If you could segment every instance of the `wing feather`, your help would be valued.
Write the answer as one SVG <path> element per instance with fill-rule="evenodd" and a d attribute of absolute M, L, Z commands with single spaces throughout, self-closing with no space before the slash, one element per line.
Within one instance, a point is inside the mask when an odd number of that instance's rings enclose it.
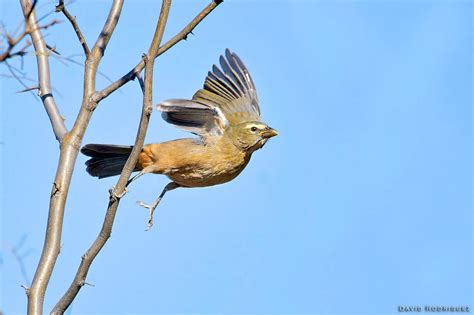
<path fill-rule="evenodd" d="M 247 121 L 260 121 L 260 110 L 255 86 L 249 72 L 239 57 L 226 48 L 225 55 L 219 58 L 221 68 L 214 65 L 206 78 L 203 88 L 195 93 L 193 100 L 203 104 L 220 108 L 231 125 L 235 125 Z"/>
<path fill-rule="evenodd" d="M 208 77 L 208 78 L 205 83 L 205 88 L 208 88 L 208 90 L 217 94 L 225 98 L 230 102 L 231 101 L 235 98 L 231 91 L 227 90 L 219 81 L 219 80 L 213 73 L 209 72 Z"/>
<path fill-rule="evenodd" d="M 219 60 L 221 67 L 230 79 L 230 80 L 238 90 L 240 96 L 244 96 L 245 94 L 245 86 L 241 79 L 235 71 L 229 64 L 226 59 L 222 56 L 221 55 Z"/>
<path fill-rule="evenodd" d="M 234 98 L 238 98 L 242 96 L 236 88 L 231 78 L 230 78 L 224 73 L 215 65 L 213 65 L 212 70 L 213 70 L 212 75 L 214 75 L 222 86 L 222 88 L 228 91 L 232 94 Z"/>
<path fill-rule="evenodd" d="M 172 100 L 167 100 L 157 105 L 157 109 L 162 112 L 162 117 L 165 121 L 182 129 L 196 134 L 201 136 L 214 135 L 222 135 L 228 123 L 224 115 L 220 109 L 216 107 L 212 107 L 207 105 L 188 100 L 176 99 L 170 99 Z"/>
<path fill-rule="evenodd" d="M 255 86 L 249 72 L 239 57 L 228 49 L 226 49 L 224 56 L 220 56 L 219 60 L 220 68 L 214 64 L 206 78 L 202 89 L 198 90 L 193 96 L 192 100 L 173 99 L 165 101 L 157 105 L 157 109 L 161 111 L 164 120 L 182 129 L 199 135 L 205 138 L 207 136 L 222 135 L 225 129 L 229 125 L 235 125 L 249 121 L 260 121 L 260 111 L 258 99 Z"/>

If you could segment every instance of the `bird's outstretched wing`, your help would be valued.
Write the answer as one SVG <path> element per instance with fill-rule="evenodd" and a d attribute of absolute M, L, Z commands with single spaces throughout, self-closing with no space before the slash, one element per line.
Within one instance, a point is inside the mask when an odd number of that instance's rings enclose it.
<path fill-rule="evenodd" d="M 235 125 L 248 121 L 260 121 L 260 111 L 255 86 L 247 69 L 238 56 L 226 49 L 225 56 L 220 56 L 220 61 L 221 69 L 214 65 L 207 75 L 203 88 L 197 91 L 191 100 L 174 99 L 165 101 L 157 105 L 157 109 L 162 111 L 162 116 L 165 121 L 182 129 L 202 136 L 213 135 L 221 135 L 229 124 Z"/>
<path fill-rule="evenodd" d="M 220 63 L 221 69 L 215 65 L 212 67 L 212 71 L 209 71 L 205 81 L 203 89 L 198 90 L 193 96 L 193 100 L 203 104 L 220 108 L 224 114 L 229 123 L 233 125 L 248 121 L 260 121 L 260 111 L 258 99 L 255 86 L 248 70 L 238 56 L 227 48 L 224 56 L 220 56 Z"/>

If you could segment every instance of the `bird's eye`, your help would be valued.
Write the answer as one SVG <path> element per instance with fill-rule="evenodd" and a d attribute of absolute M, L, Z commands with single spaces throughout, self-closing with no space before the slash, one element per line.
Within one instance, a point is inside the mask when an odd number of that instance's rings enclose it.
<path fill-rule="evenodd" d="M 252 128 L 251 126 L 251 130 L 252 132 L 256 132 L 257 131 L 257 127 L 253 126 Z"/>

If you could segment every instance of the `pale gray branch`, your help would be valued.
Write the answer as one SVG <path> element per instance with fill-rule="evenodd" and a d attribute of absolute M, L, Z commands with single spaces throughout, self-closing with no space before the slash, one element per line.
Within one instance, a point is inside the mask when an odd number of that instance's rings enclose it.
<path fill-rule="evenodd" d="M 67 132 L 67 131 L 63 118 L 60 113 L 57 105 L 53 97 L 50 77 L 49 60 L 48 61 L 49 52 L 37 22 L 35 10 L 32 8 L 36 2 L 32 3 L 28 0 L 20 0 L 21 5 L 25 19 L 25 27 L 31 38 L 35 51 L 36 55 L 38 72 L 39 94 L 49 118 L 56 138 L 60 143 Z"/>
<path fill-rule="evenodd" d="M 27 288 L 29 314 L 42 314 L 45 293 L 60 250 L 65 205 L 74 167 L 86 128 L 98 103 L 103 99 L 132 79 L 145 68 L 145 73 L 143 85 L 143 105 L 141 118 L 134 147 L 130 156 L 115 187 L 110 193 L 110 198 L 102 229 L 97 238 L 83 257 L 75 277 L 70 287 L 53 309 L 53 314 L 62 314 L 74 299 L 86 281 L 87 274 L 94 259 L 109 238 L 120 199 L 125 194 L 129 178 L 137 162 L 139 154 L 142 148 L 152 109 L 152 84 L 154 60 L 189 34 L 222 0 L 214 0 L 179 33 L 161 47 L 160 46 L 168 16 L 171 0 L 164 0 L 153 39 L 148 52 L 137 66 L 125 76 L 100 92 L 96 92 L 96 80 L 99 65 L 119 19 L 124 0 L 114 0 L 107 19 L 96 42 L 90 51 L 75 21 L 66 15 L 73 26 L 86 54 L 84 70 L 84 90 L 80 109 L 72 129 L 68 133 L 51 92 L 48 57 L 50 52 L 41 34 L 34 8 L 35 0 L 20 0 L 25 18 L 25 33 L 20 35 L 19 40 L 28 34 L 31 36 L 38 63 L 39 89 L 42 101 L 51 120 L 54 132 L 61 145 L 58 165 L 51 193 L 45 240 L 41 256 L 34 277 L 31 288 Z M 59 8 L 64 12 L 65 8 Z"/>
<path fill-rule="evenodd" d="M 95 81 L 98 67 L 108 42 L 118 22 L 123 4 L 123 0 L 114 0 L 106 22 L 93 49 L 87 58 L 85 65 L 83 98 L 80 110 L 72 129 L 62 137 L 58 166 L 51 193 L 47 226 L 44 247 L 35 274 L 32 285 L 28 291 L 28 314 L 42 314 L 45 293 L 60 250 L 65 205 L 74 167 L 84 134 L 97 103 L 93 100 L 92 96 L 95 92 Z M 47 49 L 41 37 L 39 38 L 42 42 L 41 46 L 35 45 L 36 54 L 47 62 Z M 28 0 L 21 0 L 24 12 L 28 12 L 29 5 Z M 49 97 L 43 94 L 41 98 L 52 99 L 51 92 Z M 29 21 L 35 17 L 33 10 L 30 15 Z M 37 32 L 32 32 L 33 42 L 35 42 L 33 35 Z"/>
<path fill-rule="evenodd" d="M 99 49 L 103 57 L 107 45 L 117 24 L 120 13 L 122 8 L 123 2 L 119 6 L 116 0 L 110 11 L 105 24 L 94 46 L 94 49 Z"/>
<path fill-rule="evenodd" d="M 120 200 L 126 192 L 126 187 L 131 174 L 137 163 L 139 155 L 142 149 L 149 121 L 152 111 L 152 86 L 154 59 L 161 41 L 167 21 L 171 4 L 171 0 L 163 0 L 160 14 L 154 36 L 148 52 L 143 58 L 146 66 L 145 71 L 142 112 L 135 142 L 131 153 L 124 167 L 116 185 L 110 192 L 109 202 L 102 227 L 96 239 L 83 256 L 73 281 L 66 292 L 54 307 L 52 314 L 63 314 L 75 298 L 82 287 L 86 282 L 86 278 L 92 262 L 110 237 L 114 221 Z"/>

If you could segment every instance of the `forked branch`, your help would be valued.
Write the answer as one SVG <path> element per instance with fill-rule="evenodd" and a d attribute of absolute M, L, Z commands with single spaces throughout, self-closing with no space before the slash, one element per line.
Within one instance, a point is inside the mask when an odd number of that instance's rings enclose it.
<path fill-rule="evenodd" d="M 126 192 L 126 188 L 128 180 L 138 160 L 139 155 L 142 149 L 152 110 L 152 87 L 153 77 L 154 57 L 157 51 L 162 38 L 167 21 L 171 4 L 171 0 L 164 0 L 161 9 L 160 14 L 153 39 L 148 52 L 143 58 L 145 65 L 145 76 L 143 90 L 143 104 L 141 117 L 134 146 L 115 187 L 110 190 L 109 202 L 102 227 L 96 239 L 91 246 L 83 256 L 75 277 L 69 288 L 53 309 L 52 314 L 63 314 L 75 298 L 79 291 L 86 281 L 87 274 L 93 261 L 110 237 L 114 221 L 120 200 Z"/>
<path fill-rule="evenodd" d="M 58 165 L 51 193 L 45 240 L 42 253 L 35 274 L 31 288 L 27 288 L 29 314 L 42 314 L 45 293 L 60 250 L 65 204 L 75 164 L 85 131 L 96 107 L 100 101 L 134 78 L 145 68 L 143 91 L 143 105 L 141 118 L 134 147 L 115 188 L 111 190 L 109 202 L 102 229 L 96 240 L 84 255 L 72 284 L 53 310 L 53 314 L 62 314 L 74 299 L 81 288 L 86 282 L 87 273 L 94 259 L 109 238 L 120 199 L 126 192 L 127 183 L 137 161 L 142 147 L 152 109 L 152 84 L 154 60 L 188 35 L 222 0 L 214 0 L 191 21 L 182 31 L 160 47 L 171 4 L 171 0 L 164 0 L 153 39 L 148 52 L 137 65 L 126 75 L 101 91 L 96 92 L 96 79 L 99 65 L 119 19 L 124 0 L 114 0 L 107 19 L 95 44 L 90 50 L 75 19 L 66 9 L 62 0 L 56 8 L 64 14 L 73 27 L 86 55 L 84 75 L 84 91 L 80 109 L 71 131 L 67 130 L 52 94 L 48 57 L 51 50 L 43 39 L 41 29 L 49 26 L 39 27 L 34 8 L 37 0 L 20 0 L 25 20 L 25 31 L 12 41 L 15 45 L 26 36 L 30 35 L 37 61 L 39 83 L 37 88 L 52 125 L 54 133 L 61 145 Z M 7 52 L 12 55 L 13 48 Z"/>
<path fill-rule="evenodd" d="M 215 9 L 224 0 L 214 0 L 206 6 L 187 26 L 182 29 L 179 33 L 169 40 L 159 48 L 153 58 L 157 57 L 164 53 L 175 45 L 182 40 L 186 39 L 187 37 L 201 21 Z M 142 71 L 145 66 L 143 58 L 137 65 L 126 74 L 119 79 L 97 93 L 97 99 L 100 100 L 108 96 L 124 85 L 130 81 L 135 79 L 136 75 Z"/>
<path fill-rule="evenodd" d="M 61 140 L 61 147 L 58 165 L 51 193 L 45 241 L 42 252 L 31 287 L 28 291 L 28 314 L 42 314 L 45 293 L 60 250 L 65 205 L 75 163 L 84 134 L 97 103 L 93 101 L 92 96 L 95 92 L 95 83 L 98 67 L 108 42 L 118 22 L 123 4 L 123 0 L 114 0 L 106 22 L 94 46 L 85 63 L 83 99 L 79 113 L 70 132 L 63 131 L 57 133 L 57 138 Z M 51 92 L 49 81 L 48 50 L 39 30 L 30 32 L 37 56 L 40 81 L 41 96 L 50 117 L 60 118 L 59 113 L 51 112 L 51 108 L 57 110 Z M 35 12 L 31 8 L 31 3 L 27 0 L 21 0 L 23 10 L 28 26 L 35 30 L 36 21 Z M 45 95 L 44 88 L 45 84 L 49 89 Z M 64 125 L 53 123 L 53 127 Z"/>

